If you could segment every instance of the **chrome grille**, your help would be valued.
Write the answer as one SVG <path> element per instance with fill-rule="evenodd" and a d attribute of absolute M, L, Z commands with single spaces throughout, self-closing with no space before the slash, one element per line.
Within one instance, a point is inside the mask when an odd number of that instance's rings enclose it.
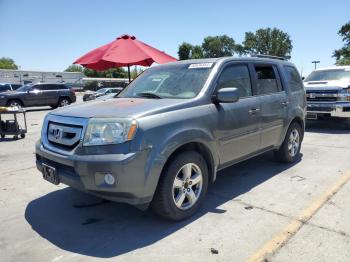
<path fill-rule="evenodd" d="M 89 119 L 85 118 L 60 116 L 52 114 L 48 114 L 44 121 L 43 126 L 41 137 L 42 143 L 44 148 L 51 151 L 61 154 L 66 155 L 70 155 L 74 153 L 74 150 L 79 144 L 82 141 L 86 128 Z"/>
<path fill-rule="evenodd" d="M 82 133 L 82 129 L 84 129 L 80 126 L 70 126 L 64 125 L 57 123 L 51 123 L 50 121 L 48 129 L 48 140 L 56 144 L 61 145 L 65 147 L 74 147 L 79 141 Z"/>

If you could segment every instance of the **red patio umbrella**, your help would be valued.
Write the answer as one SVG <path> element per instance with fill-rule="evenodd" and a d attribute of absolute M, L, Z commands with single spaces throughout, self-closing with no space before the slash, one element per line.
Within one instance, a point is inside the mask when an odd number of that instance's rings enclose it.
<path fill-rule="evenodd" d="M 79 64 L 85 67 L 95 70 L 100 71 L 116 67 L 128 67 L 129 83 L 130 81 L 130 65 L 150 66 L 155 62 L 161 64 L 177 60 L 173 57 L 136 39 L 136 36 L 122 35 L 112 42 L 91 51 L 76 60 L 73 64 Z"/>

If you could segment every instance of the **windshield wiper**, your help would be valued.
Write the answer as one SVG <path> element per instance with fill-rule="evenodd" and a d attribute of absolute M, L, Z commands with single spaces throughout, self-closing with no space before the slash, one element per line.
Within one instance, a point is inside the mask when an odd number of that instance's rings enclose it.
<path fill-rule="evenodd" d="M 150 98 L 161 99 L 162 97 L 156 94 L 147 92 L 143 92 L 135 94 L 140 97 Z"/>

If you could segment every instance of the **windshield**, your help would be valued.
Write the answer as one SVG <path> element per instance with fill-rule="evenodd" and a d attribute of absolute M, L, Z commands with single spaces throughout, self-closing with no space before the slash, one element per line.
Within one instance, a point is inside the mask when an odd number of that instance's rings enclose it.
<path fill-rule="evenodd" d="M 150 68 L 144 72 L 132 82 L 129 85 L 118 97 L 137 97 L 160 98 L 167 98 L 186 99 L 193 98 L 199 94 L 211 70 L 213 63 L 199 63 L 197 64 L 178 64 L 157 66 Z"/>
<path fill-rule="evenodd" d="M 22 86 L 15 91 L 19 92 L 25 92 L 29 90 L 31 86 L 32 85 L 24 85 Z"/>
<path fill-rule="evenodd" d="M 307 77 L 305 81 L 316 81 L 335 80 L 343 80 L 350 79 L 350 69 L 336 69 L 332 70 L 326 70 L 314 71 Z"/>
<path fill-rule="evenodd" d="M 107 88 L 103 88 L 98 90 L 97 89 L 96 93 L 101 93 L 99 94 L 104 93 L 107 91 Z"/>

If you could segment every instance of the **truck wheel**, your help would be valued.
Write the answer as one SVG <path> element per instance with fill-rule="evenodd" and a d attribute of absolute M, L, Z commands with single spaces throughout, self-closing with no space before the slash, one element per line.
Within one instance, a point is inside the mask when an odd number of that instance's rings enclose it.
<path fill-rule="evenodd" d="M 166 166 L 161 175 L 157 189 L 151 204 L 152 208 L 156 213 L 165 218 L 176 221 L 187 218 L 194 214 L 199 208 L 203 201 L 207 191 L 208 183 L 208 168 L 206 163 L 202 156 L 196 152 L 190 151 L 178 155 Z"/>
<path fill-rule="evenodd" d="M 288 163 L 292 163 L 296 161 L 298 159 L 300 152 L 302 139 L 303 137 L 303 131 L 301 127 L 298 123 L 294 122 L 292 122 L 287 131 L 286 136 L 283 143 L 279 149 L 275 151 L 275 155 L 278 160 L 282 162 Z"/>
<path fill-rule="evenodd" d="M 17 100 L 11 100 L 7 102 L 7 106 L 10 107 L 16 107 L 20 108 L 24 106 L 22 105 L 21 101 Z"/>
<path fill-rule="evenodd" d="M 69 105 L 71 102 L 69 98 L 60 98 L 58 104 L 59 107 L 61 107 Z"/>

